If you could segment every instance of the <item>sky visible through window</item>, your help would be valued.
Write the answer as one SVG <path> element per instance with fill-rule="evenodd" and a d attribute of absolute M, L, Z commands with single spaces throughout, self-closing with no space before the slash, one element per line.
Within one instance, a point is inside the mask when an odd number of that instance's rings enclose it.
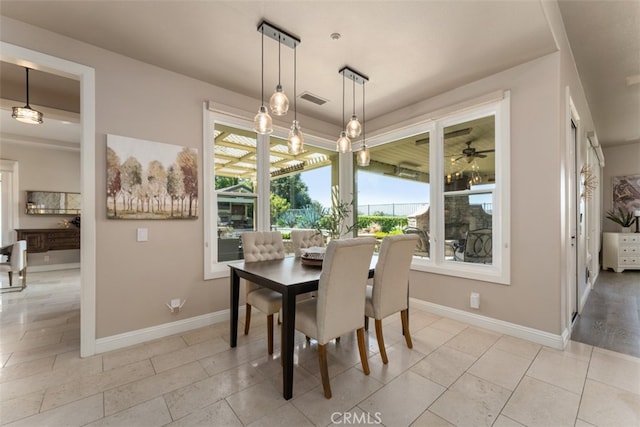
<path fill-rule="evenodd" d="M 359 172 L 360 190 L 358 197 L 359 205 L 370 204 L 413 203 L 427 203 L 429 199 L 429 188 L 428 184 L 366 172 Z M 301 178 L 308 186 L 311 199 L 318 201 L 325 207 L 331 206 L 330 194 L 331 168 L 325 167 L 301 173 Z"/>

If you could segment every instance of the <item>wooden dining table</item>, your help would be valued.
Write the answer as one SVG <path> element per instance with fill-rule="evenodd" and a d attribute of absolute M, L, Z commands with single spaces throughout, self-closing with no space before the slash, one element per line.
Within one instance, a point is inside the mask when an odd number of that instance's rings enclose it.
<path fill-rule="evenodd" d="M 299 258 L 291 257 L 286 257 L 279 260 L 252 262 L 246 262 L 242 261 L 229 263 L 230 271 L 230 308 L 231 312 L 230 331 L 230 347 L 237 347 L 240 277 L 256 284 L 279 292 L 282 296 L 282 337 L 283 395 L 284 399 L 292 399 L 293 393 L 294 349 L 296 296 L 317 290 L 322 267 L 304 265 Z M 369 277 L 372 277 L 377 260 L 377 255 L 373 255 L 370 266 Z"/>

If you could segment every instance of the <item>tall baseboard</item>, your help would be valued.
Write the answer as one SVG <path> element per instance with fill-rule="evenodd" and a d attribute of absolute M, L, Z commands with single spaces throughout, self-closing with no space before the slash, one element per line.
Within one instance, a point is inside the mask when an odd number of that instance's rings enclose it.
<path fill-rule="evenodd" d="M 426 301 L 410 298 L 410 306 L 438 315 L 501 333 L 530 341 L 556 349 L 560 350 L 564 349 L 568 340 L 568 331 L 565 330 L 562 335 L 558 335 L 524 326 L 457 309 L 432 303 Z"/>
<path fill-rule="evenodd" d="M 27 266 L 27 272 L 39 272 L 52 271 L 72 269 L 76 269 L 80 268 L 80 262 L 76 263 L 72 263 L 54 264 L 39 265 Z"/>
<path fill-rule="evenodd" d="M 558 335 L 465 311 L 412 298 L 410 302 L 411 306 L 437 315 L 449 318 L 487 329 L 533 342 L 560 350 L 564 349 L 569 340 L 569 330 L 564 330 L 562 335 Z M 96 353 L 102 353 L 138 344 L 226 321 L 230 319 L 230 310 L 226 309 L 220 311 L 151 327 L 102 338 L 96 339 Z M 239 319 L 244 315 L 244 307 L 239 307 Z"/>
<path fill-rule="evenodd" d="M 180 333 L 230 320 L 230 310 L 226 309 L 220 311 L 164 324 L 120 334 L 96 339 L 96 354 L 114 350 Z M 244 315 L 244 307 L 239 308 L 239 319 Z"/>

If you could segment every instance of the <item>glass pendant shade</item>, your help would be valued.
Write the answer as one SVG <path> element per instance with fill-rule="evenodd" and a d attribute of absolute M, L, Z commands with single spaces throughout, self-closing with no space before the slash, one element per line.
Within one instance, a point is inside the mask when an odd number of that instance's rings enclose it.
<path fill-rule="evenodd" d="M 346 129 L 346 133 L 349 138 L 355 138 L 361 135 L 362 128 L 360 123 L 356 115 L 352 115 L 350 120 L 347 124 Z"/>
<path fill-rule="evenodd" d="M 43 123 L 43 114 L 40 112 L 31 108 L 29 104 L 29 68 L 25 68 L 26 78 L 26 105 L 23 107 L 12 107 L 12 117 L 17 120 L 24 123 L 31 124 L 39 124 Z"/>
<path fill-rule="evenodd" d="M 357 153 L 357 162 L 358 166 L 364 167 L 369 166 L 370 160 L 370 154 L 369 149 L 365 146 L 363 145 L 359 151 Z"/>
<path fill-rule="evenodd" d="M 43 114 L 36 110 L 31 109 L 31 108 L 28 104 L 23 107 L 12 107 L 12 117 L 17 120 L 24 123 L 33 124 L 39 124 L 43 123 Z"/>
<path fill-rule="evenodd" d="M 294 120 L 291 128 L 289 132 L 288 143 L 288 153 L 292 155 L 296 155 L 300 154 L 303 150 L 304 146 L 304 139 L 299 127 L 297 120 Z"/>
<path fill-rule="evenodd" d="M 351 152 L 351 142 L 349 138 L 347 136 L 345 131 L 341 131 L 339 139 L 338 137 L 336 149 L 339 153 L 346 153 Z"/>
<path fill-rule="evenodd" d="M 270 99 L 270 109 L 273 114 L 278 115 L 286 115 L 288 111 L 289 107 L 289 101 L 286 95 L 282 90 L 282 85 L 278 84 L 275 91 L 272 95 Z"/>
<path fill-rule="evenodd" d="M 273 130 L 272 125 L 272 120 L 267 111 L 266 107 L 263 105 L 261 105 L 257 114 L 254 119 L 254 130 L 259 134 L 263 135 L 272 133 Z"/>

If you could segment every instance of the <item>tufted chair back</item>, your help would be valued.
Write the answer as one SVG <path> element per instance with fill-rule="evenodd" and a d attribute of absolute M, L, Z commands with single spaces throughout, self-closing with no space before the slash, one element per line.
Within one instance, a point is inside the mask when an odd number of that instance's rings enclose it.
<path fill-rule="evenodd" d="M 294 251 L 295 257 L 298 258 L 300 257 L 304 249 L 311 247 L 324 247 L 324 236 L 319 231 L 312 229 L 297 229 L 291 231 L 291 239 Z"/>
<path fill-rule="evenodd" d="M 277 231 L 261 232 L 253 231 L 255 232 L 245 232 L 241 234 L 242 244 L 245 262 L 254 262 L 281 259 L 285 258 L 285 250 L 281 232 Z M 247 294 L 259 288 L 258 286 L 250 282 L 246 282 L 246 292 Z"/>
<path fill-rule="evenodd" d="M 416 247 L 420 242 L 419 236 L 415 234 L 386 236 L 382 241 L 373 281 L 372 296 L 368 302 L 369 306 L 367 311 L 376 319 L 381 319 L 407 308 L 407 296 L 410 267 Z"/>
<path fill-rule="evenodd" d="M 241 234 L 245 262 L 254 262 L 281 259 L 285 257 L 285 250 L 282 238 L 282 234 L 278 231 L 273 232 L 245 232 Z"/>

